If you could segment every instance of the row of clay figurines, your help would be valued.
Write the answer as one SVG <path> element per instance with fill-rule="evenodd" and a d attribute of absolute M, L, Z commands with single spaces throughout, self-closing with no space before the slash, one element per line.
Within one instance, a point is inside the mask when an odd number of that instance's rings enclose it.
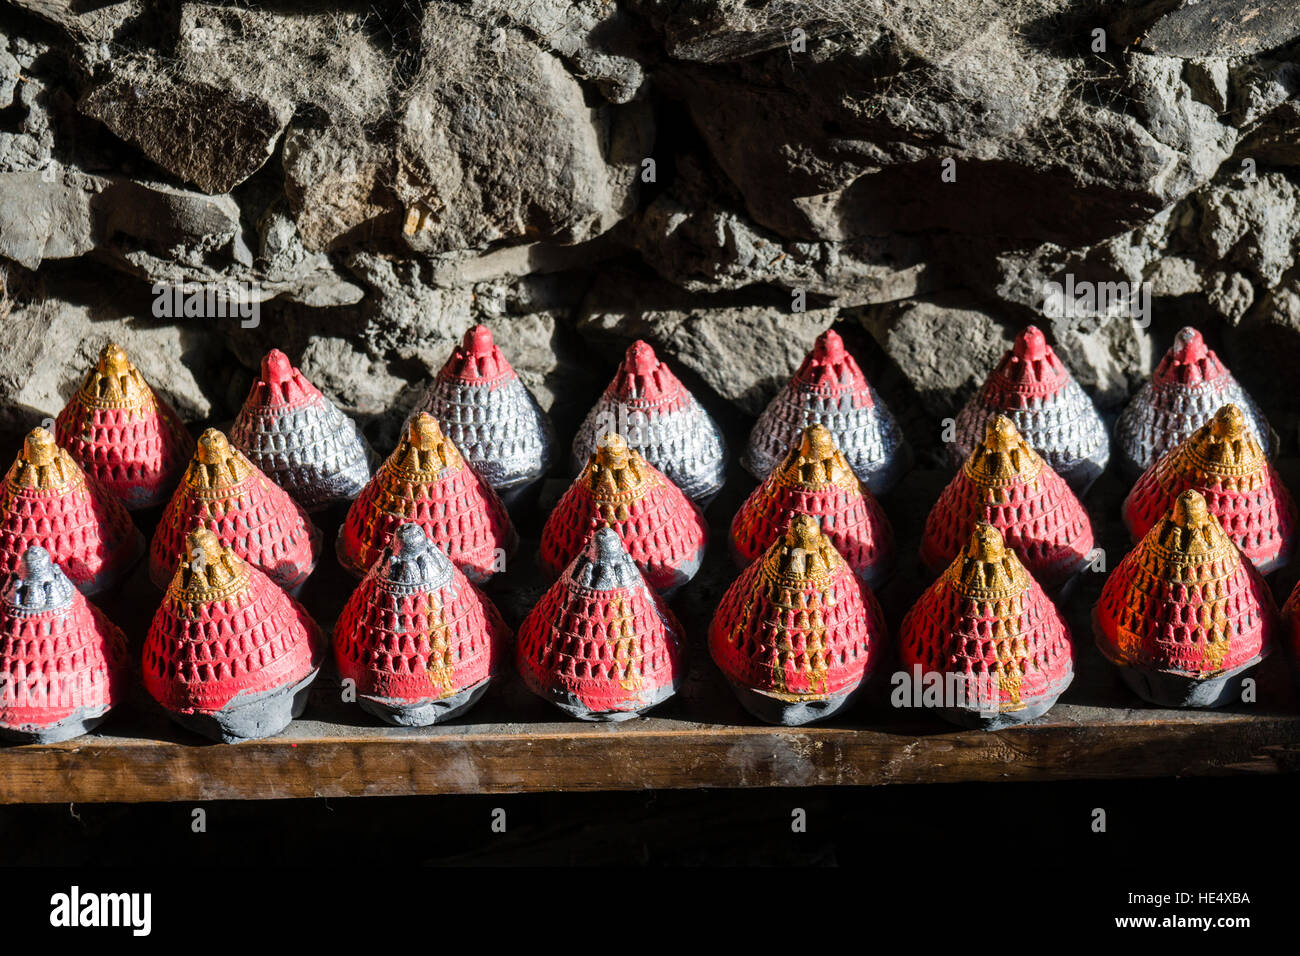
<path fill-rule="evenodd" d="M 35 429 L 6 479 L 1 554 L 11 575 L 0 610 L 5 688 L 0 728 L 10 739 L 48 741 L 74 736 L 98 724 L 121 694 L 126 662 L 123 635 L 83 598 L 113 585 L 145 549 L 124 507 L 166 506 L 150 551 L 150 574 L 167 592 L 144 642 L 144 685 L 178 722 L 223 741 L 273 735 L 301 710 L 324 653 L 321 630 L 291 597 L 315 566 L 322 544 L 307 511 L 351 501 L 336 547 L 341 563 L 363 578 L 334 630 L 338 671 L 363 708 L 397 725 L 429 725 L 471 707 L 509 656 L 509 629 L 476 584 L 493 575 L 518 542 L 500 494 L 513 497 L 551 467 L 552 426 L 483 327 L 474 328 L 438 375 L 393 454 L 378 468 L 358 428 L 274 350 L 227 437 L 211 429 L 194 442 L 118 347 L 109 345 L 57 421 L 57 438 Z M 1038 331 L 1030 327 L 958 417 L 958 447 L 970 443 L 961 468 L 927 519 L 922 558 L 941 575 L 904 619 L 899 644 L 904 665 L 952 679 L 941 712 L 963 723 L 990 728 L 1029 719 L 1049 709 L 1073 676 L 1071 638 L 1049 595 L 1066 589 L 1092 553 L 1091 525 L 1072 487 L 1085 488 L 1107 461 L 1109 439 L 1095 410 Z M 794 724 L 828 716 L 850 701 L 885 653 L 884 623 L 872 590 L 893 568 L 893 533 L 874 496 L 907 471 L 909 457 L 896 424 L 834 332 L 827 332 L 760 419 L 742 461 L 763 478 L 732 521 L 730 545 L 746 568 L 723 597 L 709 633 L 710 652 L 746 706 L 764 720 Z M 1220 704 L 1271 645 L 1275 609 L 1258 571 L 1283 564 L 1294 540 L 1294 507 L 1263 452 L 1268 426 L 1197 333 L 1187 329 L 1119 421 L 1125 460 L 1156 459 L 1131 493 L 1124 514 L 1139 544 L 1109 578 L 1095 617 L 1098 644 L 1140 694 L 1161 704 Z M 520 626 L 514 657 L 528 687 L 580 718 L 619 719 L 641 713 L 673 694 L 683 674 L 682 630 L 663 600 L 698 570 L 708 536 L 700 508 L 722 484 L 726 447 L 708 415 L 646 343 L 637 342 L 577 436 L 585 466 L 545 523 L 540 563 L 558 579 Z"/>

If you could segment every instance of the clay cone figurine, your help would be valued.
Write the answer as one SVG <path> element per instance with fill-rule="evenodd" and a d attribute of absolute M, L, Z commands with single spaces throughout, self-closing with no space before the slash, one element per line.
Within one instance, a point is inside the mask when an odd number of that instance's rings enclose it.
<path fill-rule="evenodd" d="M 547 519 L 542 533 L 540 559 L 544 571 L 557 577 L 583 549 L 593 530 L 602 525 L 613 527 L 650 587 L 666 596 L 691 579 L 701 566 L 707 540 L 707 527 L 699 508 L 661 473 L 642 458 L 619 434 L 604 435 L 582 474 L 573 483 Z"/>
<path fill-rule="evenodd" d="M 1143 699 L 1162 706 L 1218 707 L 1240 696 L 1239 677 L 1270 651 L 1276 608 L 1262 576 L 1223 531 L 1201 494 L 1191 489 L 1180 494 L 1169 511 L 1109 575 L 1093 615 L 1093 628 L 1098 647 L 1119 669 L 1126 683 Z"/>
<path fill-rule="evenodd" d="M 166 509 L 153 538 L 150 551 L 150 576 L 156 586 L 166 588 L 181 560 L 186 535 L 199 526 L 213 531 L 223 546 L 230 546 L 240 558 L 255 566 L 288 592 L 296 594 L 314 568 L 321 548 L 321 533 L 311 522 L 299 504 L 257 468 L 216 429 L 207 429 L 200 437 L 195 455 Z"/>
<path fill-rule="evenodd" d="M 408 423 L 404 437 L 352 505 L 338 535 L 336 550 L 341 565 L 360 578 L 379 557 L 400 524 L 416 522 L 472 582 L 481 583 L 503 568 L 506 559 L 513 554 L 519 540 L 502 503 L 490 486 L 465 463 L 454 443 L 443 435 L 436 420 L 426 413 L 419 413 Z"/>
<path fill-rule="evenodd" d="M 6 475 L 3 491 L 0 495 L 0 572 L 11 575 L 21 567 L 21 555 L 32 545 L 45 549 L 77 588 L 86 596 L 98 594 L 117 584 L 144 553 L 144 540 L 124 507 L 78 466 L 67 450 L 59 447 L 50 432 L 38 427 L 26 436 L 24 447 Z"/>
<path fill-rule="evenodd" d="M 732 554 L 745 566 L 760 556 L 784 535 L 795 514 L 807 514 L 817 518 L 827 538 L 856 574 L 872 588 L 878 587 L 893 570 L 895 556 L 893 531 L 880 505 L 855 475 L 827 428 L 817 423 L 803 430 L 795 446 L 744 502 L 731 523 Z"/>
<path fill-rule="evenodd" d="M 353 680 L 360 708 L 388 723 L 400 726 L 427 726 L 449 720 L 469 709 L 479 700 L 503 665 L 510 633 L 493 604 L 476 589 L 416 524 L 402 524 L 346 604 L 334 632 L 334 650 L 340 678 Z"/>
<path fill-rule="evenodd" d="M 572 447 L 572 472 L 582 472 L 602 435 L 615 432 L 624 436 L 629 444 L 691 499 L 703 506 L 719 491 L 725 481 L 726 447 L 719 427 L 667 366 L 658 359 L 649 343 L 638 340 L 630 347 L 612 382 L 581 424 Z"/>
<path fill-rule="evenodd" d="M 912 454 L 893 416 L 867 380 L 837 332 L 830 330 L 823 332 L 792 378 L 761 414 L 751 432 L 741 463 L 755 478 L 764 479 L 780 464 L 805 428 L 816 423 L 825 426 L 855 474 L 873 494 L 880 495 L 890 490 L 911 466 Z"/>
<path fill-rule="evenodd" d="M 962 726 L 990 730 L 1023 723 L 1046 713 L 1073 679 L 1072 637 L 1062 616 L 992 524 L 977 524 L 965 549 L 902 620 L 899 657 L 905 670 L 920 671 L 923 682 L 931 674 L 940 676 L 945 697 L 938 711 L 943 717 Z"/>
<path fill-rule="evenodd" d="M 548 417 L 493 340 L 489 328 L 479 324 L 466 332 L 461 345 L 454 350 L 414 411 L 432 414 L 472 468 L 499 494 L 521 490 L 546 475 L 554 458 L 554 429 Z"/>
<path fill-rule="evenodd" d="M 33 546 L 22 552 L 20 572 L 5 579 L 0 609 L 0 739 L 20 743 L 51 743 L 78 737 L 99 725 L 123 696 L 127 667 L 125 635 L 76 589 L 44 548 Z"/>
<path fill-rule="evenodd" d="M 1296 504 L 1248 428 L 1244 414 L 1238 406 L 1228 405 L 1219 410 L 1212 419 L 1142 475 L 1124 502 L 1124 519 L 1135 542 L 1141 539 L 1171 507 L 1176 496 L 1191 488 L 1205 496 L 1209 509 L 1227 535 L 1264 575 L 1286 564 L 1294 548 L 1297 519 Z"/>
<path fill-rule="evenodd" d="M 714 616 L 709 633 L 710 653 L 746 709 L 768 723 L 792 726 L 827 718 L 848 704 L 857 689 L 871 673 L 882 651 L 886 633 L 881 610 L 872 592 L 852 570 L 810 515 L 795 515 L 778 541 L 746 568 L 726 592 Z"/>
<path fill-rule="evenodd" d="M 119 345 L 111 344 L 102 349 L 97 363 L 56 419 L 57 442 L 69 451 L 75 460 L 112 495 L 133 510 L 158 506 L 166 501 L 179 480 L 194 444 L 176 412 L 153 391 Z"/>
<path fill-rule="evenodd" d="M 324 639 L 319 628 L 302 607 L 256 567 L 249 565 L 205 527 L 191 532 L 185 540 L 184 555 L 146 635 L 143 651 L 143 685 L 178 724 L 209 738 L 229 743 L 275 735 L 301 714 L 324 651 Z"/>
<path fill-rule="evenodd" d="M 1172 347 L 1164 355 L 1151 378 L 1132 399 L 1119 417 L 1115 434 L 1120 462 L 1131 475 L 1139 475 L 1201 427 L 1224 405 L 1235 404 L 1243 410 L 1248 429 L 1270 459 L 1278 441 L 1264 416 L 1196 329 L 1187 326 L 1179 332 Z"/>
<path fill-rule="evenodd" d="M 1026 568 L 1048 593 L 1059 591 L 1086 567 L 1095 541 L 1089 516 L 1069 487 L 1020 436 L 1010 418 L 998 414 L 990 419 L 984 436 L 928 514 L 921 546 L 921 557 L 926 566 L 936 574 L 948 567 L 967 545 L 977 524 L 986 523 L 995 526 Z"/>
<path fill-rule="evenodd" d="M 309 513 L 354 499 L 368 481 L 373 454 L 356 423 L 346 416 L 292 365 L 284 353 L 273 348 L 261 362 L 261 376 L 254 383 L 229 433 L 229 441 L 243 452 L 251 462 L 288 493 Z"/>
<path fill-rule="evenodd" d="M 675 694 L 684 676 L 684 641 L 679 623 L 658 594 L 649 588 L 614 530 L 605 526 L 594 531 L 586 544 L 519 627 L 516 663 L 528 688 L 572 716 L 591 721 L 618 721 L 638 716 Z"/>
<path fill-rule="evenodd" d="M 983 437 L 988 417 L 999 412 L 1009 417 L 1021 435 L 1080 496 L 1087 490 L 1104 469 L 1109 459 L 1109 435 L 1092 401 L 1074 379 L 1036 326 L 1028 326 L 1017 335 L 1013 347 L 957 416 L 953 454 L 955 462 L 963 462 Z"/>

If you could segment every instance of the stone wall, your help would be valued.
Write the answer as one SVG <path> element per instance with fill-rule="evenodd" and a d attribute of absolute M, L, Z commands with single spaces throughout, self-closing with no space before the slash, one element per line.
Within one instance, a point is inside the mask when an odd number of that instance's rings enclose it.
<path fill-rule="evenodd" d="M 1039 321 L 1104 409 L 1116 410 L 1183 324 L 1197 324 L 1262 403 L 1294 451 L 1300 347 L 1300 272 L 1295 265 L 1300 189 L 1300 16 L 1292 0 L 1205 1 L 1141 0 L 523 0 L 189 3 L 2 0 L 0 7 L 0 423 L 7 436 L 55 413 L 103 343 L 116 339 L 189 419 L 231 419 L 263 351 L 279 345 L 387 449 L 394 426 L 466 327 L 485 320 L 528 382 L 569 432 L 631 337 L 648 337 L 736 428 L 757 411 L 821 329 L 837 323 L 923 453 L 936 451 L 939 417 L 951 414 L 1025 322 Z M 1150 315 L 1042 315 L 1045 282 L 1149 283 Z M 156 316 L 155 287 L 203 282 L 259 301 L 257 325 L 236 318 Z"/>

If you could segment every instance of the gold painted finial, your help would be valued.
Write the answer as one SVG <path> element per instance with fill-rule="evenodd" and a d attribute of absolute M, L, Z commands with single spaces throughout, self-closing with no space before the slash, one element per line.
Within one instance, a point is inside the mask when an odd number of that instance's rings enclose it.
<path fill-rule="evenodd" d="M 797 443 L 773 472 L 773 479 L 778 485 L 808 491 L 819 491 L 833 484 L 839 485 L 847 490 L 860 487 L 857 478 L 837 445 L 831 432 L 823 424 L 813 424 L 803 430 Z"/>
<path fill-rule="evenodd" d="M 1209 517 L 1208 507 L 1203 495 L 1192 488 L 1181 493 L 1174 502 L 1172 519 L 1177 525 L 1187 528 L 1198 528 L 1206 523 Z"/>
<path fill-rule="evenodd" d="M 206 528 L 198 528 L 187 534 L 181 560 L 170 586 L 173 595 L 184 604 L 200 604 L 227 597 L 244 587 L 247 577 L 247 567 L 230 548 L 222 546 L 216 534 Z"/>
<path fill-rule="evenodd" d="M 436 418 L 426 412 L 420 412 L 411 419 L 407 426 L 403 437 L 390 460 L 396 477 L 402 480 L 420 483 L 437 481 L 446 469 L 462 465 L 462 459 L 453 442 L 445 436 Z"/>
<path fill-rule="evenodd" d="M 66 451 L 58 446 L 53 435 L 46 429 L 38 427 L 31 430 L 24 439 L 23 449 L 10 469 L 8 480 L 12 485 L 22 489 L 45 490 L 62 490 L 84 481 L 81 470 Z"/>
<path fill-rule="evenodd" d="M 1214 476 L 1225 478 L 1259 481 L 1267 463 L 1262 447 L 1250 432 L 1243 410 L 1233 403 L 1220 408 L 1212 419 L 1194 433 L 1179 451 L 1189 456 L 1193 465 Z"/>
<path fill-rule="evenodd" d="M 978 486 L 987 490 L 1004 486 L 1015 481 L 1030 483 L 1040 474 L 1044 462 L 1022 437 L 1012 420 L 1006 415 L 999 414 L 991 417 L 986 424 L 983 438 L 972 451 L 963 467 L 966 476 Z"/>
<path fill-rule="evenodd" d="M 221 491 L 245 479 L 252 471 L 251 465 L 230 444 L 225 434 L 213 427 L 204 431 L 198 440 L 194 456 L 187 470 L 185 481 L 188 489 L 193 493 L 201 494 Z"/>
<path fill-rule="evenodd" d="M 947 579 L 961 594 L 970 599 L 984 601 L 1005 600 L 1020 594 L 1028 587 L 1030 578 L 1014 551 L 1006 546 L 1002 533 L 993 525 L 982 522 L 976 525 L 967 546 L 946 572 Z"/>
<path fill-rule="evenodd" d="M 88 408 L 112 409 L 150 409 L 156 404 L 153 393 L 141 374 L 131 361 L 124 349 L 115 343 L 109 343 L 100 351 L 96 364 L 87 375 L 78 393 L 79 401 Z"/>
<path fill-rule="evenodd" d="M 827 578 L 844 560 L 822 532 L 817 519 L 807 514 L 797 514 L 792 517 L 784 535 L 770 548 L 764 563 L 764 570 L 769 578 L 774 578 L 779 583 L 798 585 L 810 580 L 820 582 Z"/>
<path fill-rule="evenodd" d="M 628 520 L 630 506 L 643 497 L 654 481 L 648 466 L 640 454 L 630 446 L 622 435 L 608 432 L 600 440 L 590 457 L 585 479 L 602 517 L 606 522 L 616 523 Z"/>

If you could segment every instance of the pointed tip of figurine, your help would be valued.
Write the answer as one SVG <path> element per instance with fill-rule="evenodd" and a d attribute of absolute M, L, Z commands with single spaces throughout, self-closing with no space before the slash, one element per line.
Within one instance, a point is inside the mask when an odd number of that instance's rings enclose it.
<path fill-rule="evenodd" d="M 832 329 L 827 329 L 818 336 L 815 342 L 813 352 L 818 357 L 833 362 L 841 360 L 847 352 L 840 334 Z"/>
<path fill-rule="evenodd" d="M 217 535 L 210 528 L 198 527 L 190 531 L 185 538 L 184 548 L 173 579 L 173 588 L 177 588 L 185 595 L 187 600 L 202 601 L 211 599 L 213 589 L 219 590 L 236 583 L 246 565 L 231 548 L 223 546 Z"/>
<path fill-rule="evenodd" d="M 1021 437 L 1014 423 L 1008 416 L 1001 414 L 996 414 L 987 421 L 985 432 L 985 445 L 992 450 L 1009 450 L 1017 445 L 1020 441 Z"/>
<path fill-rule="evenodd" d="M 590 554 L 593 559 L 602 562 L 608 562 L 620 560 L 626 553 L 621 540 L 616 531 L 607 526 L 602 526 L 595 531 L 592 537 L 592 542 Z"/>
<path fill-rule="evenodd" d="M 583 549 L 573 563 L 573 580 L 581 586 L 593 590 L 601 591 L 618 590 L 634 587 L 642 579 L 621 538 L 615 529 L 603 524 L 594 531 Z"/>
<path fill-rule="evenodd" d="M 394 549 L 395 553 L 404 557 L 410 557 L 428 550 L 432 545 L 427 535 L 421 526 L 412 522 L 401 525 L 397 530 L 394 536 Z"/>
<path fill-rule="evenodd" d="M 999 562 L 1005 558 L 1008 553 L 1003 536 L 999 530 L 992 524 L 981 522 L 976 525 L 967 548 L 967 556 L 975 560 L 985 563 Z"/>
<path fill-rule="evenodd" d="M 1016 355 L 1028 361 L 1039 361 L 1045 358 L 1047 353 L 1047 342 L 1044 334 L 1036 325 L 1028 325 L 1016 337 L 1013 349 Z"/>
<path fill-rule="evenodd" d="M 823 425 L 819 423 L 807 427 L 802 433 L 800 447 L 800 454 L 806 461 L 824 461 L 833 457 L 837 450 L 832 433 Z"/>
<path fill-rule="evenodd" d="M 207 528 L 199 527 L 189 532 L 186 536 L 186 555 L 184 560 L 188 562 L 199 560 L 197 556 L 201 553 L 205 560 L 215 560 L 221 557 L 223 549 L 219 539 L 213 531 Z"/>
<path fill-rule="evenodd" d="M 203 464 L 218 464 L 228 459 L 232 454 L 232 450 L 226 435 L 216 428 L 208 428 L 200 436 L 197 442 L 196 459 Z"/>
<path fill-rule="evenodd" d="M 97 367 L 100 372 L 107 375 L 120 375 L 129 372 L 133 366 L 125 350 L 115 343 L 108 343 L 101 351 L 98 358 Z"/>
<path fill-rule="evenodd" d="M 622 468 L 626 466 L 630 455 L 630 447 L 625 437 L 620 434 L 611 432 L 604 435 L 598 440 L 594 455 L 597 466 L 605 468 Z"/>
<path fill-rule="evenodd" d="M 22 457 L 27 462 L 36 466 L 42 466 L 52 464 L 58 456 L 58 448 L 53 434 L 43 427 L 35 427 L 25 437 Z"/>
<path fill-rule="evenodd" d="M 489 328 L 482 324 L 477 324 L 465 332 L 462 341 L 462 347 L 469 355 L 478 358 L 488 356 L 493 352 L 495 344 L 493 336 Z"/>
<path fill-rule="evenodd" d="M 1220 408 L 1215 414 L 1212 424 L 1212 431 L 1215 436 L 1222 439 L 1233 440 L 1241 438 L 1247 432 L 1247 424 L 1244 412 L 1238 405 L 1230 403 Z"/>
<path fill-rule="evenodd" d="M 451 583 L 453 574 L 451 562 L 446 553 L 428 535 L 425 529 L 414 521 L 398 526 L 388 547 L 389 553 L 386 559 L 376 563 L 376 574 L 394 583 L 407 587 L 417 587 L 428 591 L 438 590 Z"/>
<path fill-rule="evenodd" d="M 44 547 L 37 545 L 31 545 L 23 553 L 21 559 L 23 570 L 22 578 L 26 580 L 43 578 L 51 574 L 53 564 L 50 554 Z"/>
<path fill-rule="evenodd" d="M 628 369 L 637 375 L 649 375 L 658 367 L 659 361 L 653 347 L 645 341 L 638 339 L 627 350 L 625 354 L 625 361 Z"/>
<path fill-rule="evenodd" d="M 278 349 L 272 349 L 263 359 L 261 364 L 262 376 L 265 382 L 271 386 L 281 386 L 292 377 L 293 366 L 287 355 Z"/>
<path fill-rule="evenodd" d="M 1182 363 L 1197 363 L 1206 357 L 1208 349 L 1201 333 L 1196 328 L 1188 326 L 1181 329 L 1175 337 L 1174 350 L 1177 360 Z"/>
<path fill-rule="evenodd" d="M 439 423 L 436 418 L 426 412 L 419 412 L 411 421 L 408 428 L 407 437 L 411 445 L 422 451 L 430 451 L 436 449 L 444 443 L 444 436 Z"/>
<path fill-rule="evenodd" d="M 47 610 L 69 606 L 74 599 L 76 589 L 46 549 L 37 545 L 30 545 L 21 555 L 18 579 L 6 597 L 7 603 L 31 611 Z"/>
<path fill-rule="evenodd" d="M 814 552 L 820 550 L 823 544 L 823 538 L 819 522 L 813 516 L 801 513 L 794 516 L 791 520 L 786 533 L 785 542 L 788 547 L 795 548 L 808 552 Z"/>
<path fill-rule="evenodd" d="M 1209 516 L 1208 504 L 1202 494 L 1193 489 L 1188 489 L 1180 494 L 1175 500 L 1172 513 L 1172 518 L 1175 524 L 1184 527 L 1198 527 L 1206 523 Z"/>

